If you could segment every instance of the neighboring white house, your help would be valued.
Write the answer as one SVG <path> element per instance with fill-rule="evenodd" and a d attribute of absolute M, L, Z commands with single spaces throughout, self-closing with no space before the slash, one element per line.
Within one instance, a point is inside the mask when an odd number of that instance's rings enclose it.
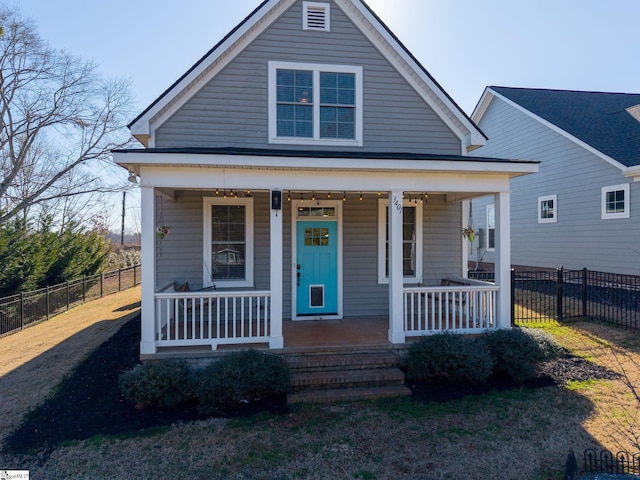
<path fill-rule="evenodd" d="M 578 269 L 586 267 L 591 270 L 625 274 L 640 275 L 640 183 L 636 183 L 640 178 L 640 94 L 573 91 L 498 87 L 487 87 L 474 112 L 472 118 L 489 138 L 485 146 L 474 151 L 473 155 L 511 157 L 541 161 L 539 174 L 511 179 L 511 220 L 512 264 L 520 266 Z M 494 200 L 489 199 L 474 199 L 472 208 L 474 223 L 481 233 L 470 258 L 492 263 L 495 258 L 495 233 Z"/>
<path fill-rule="evenodd" d="M 485 143 L 485 136 L 362 0 L 305 1 L 266 0 L 128 126 L 144 148 L 113 152 L 115 161 L 140 178 L 142 206 L 142 356 L 151 356 L 169 347 L 216 348 L 220 345 L 267 343 L 273 350 L 288 346 L 282 323 L 340 319 L 356 323 L 364 317 L 388 317 L 388 342 L 402 345 L 407 337 L 447 330 L 471 333 L 510 326 L 509 249 L 510 178 L 538 171 L 537 162 L 471 157 L 467 153 Z M 466 224 L 465 199 L 491 194 L 496 207 L 497 284 L 443 286 L 443 279 L 465 276 L 468 242 L 461 233 Z"/>

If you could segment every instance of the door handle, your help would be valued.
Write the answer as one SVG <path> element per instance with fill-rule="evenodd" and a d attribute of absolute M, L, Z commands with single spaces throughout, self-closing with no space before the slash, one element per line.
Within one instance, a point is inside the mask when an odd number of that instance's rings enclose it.
<path fill-rule="evenodd" d="M 297 272 L 297 285 L 299 288 L 300 284 L 300 281 L 301 273 L 299 272 Z"/>

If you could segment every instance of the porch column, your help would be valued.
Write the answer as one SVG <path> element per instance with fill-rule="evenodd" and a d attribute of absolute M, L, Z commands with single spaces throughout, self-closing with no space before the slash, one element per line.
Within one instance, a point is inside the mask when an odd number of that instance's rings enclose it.
<path fill-rule="evenodd" d="M 154 188 L 149 186 L 141 186 L 141 263 L 142 267 L 141 282 L 141 336 L 140 351 L 141 355 L 156 353 L 155 332 L 155 244 L 155 199 Z"/>
<path fill-rule="evenodd" d="M 402 226 L 403 226 L 403 191 L 390 191 L 389 196 L 388 218 L 389 256 L 389 327 L 388 338 L 391 343 L 397 344 L 401 344 L 405 343 L 403 293 L 403 254 L 402 250 L 403 238 Z"/>
<path fill-rule="evenodd" d="M 270 281 L 271 303 L 270 315 L 271 321 L 271 326 L 269 346 L 272 349 L 280 349 L 284 347 L 282 318 L 283 276 L 283 210 L 271 209 L 270 224 Z"/>
<path fill-rule="evenodd" d="M 511 328 L 511 279 L 510 270 L 511 266 L 510 223 L 510 192 L 499 192 L 494 195 L 496 232 L 495 239 L 495 282 L 500 288 L 498 295 L 497 316 L 497 327 L 503 329 Z"/>

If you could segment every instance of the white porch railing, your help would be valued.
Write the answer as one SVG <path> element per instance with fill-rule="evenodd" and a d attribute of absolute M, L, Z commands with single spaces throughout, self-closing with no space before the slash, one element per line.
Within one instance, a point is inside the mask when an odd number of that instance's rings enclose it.
<path fill-rule="evenodd" d="M 271 333 L 270 310 L 270 299 L 271 295 L 270 291 L 228 292 L 203 291 L 201 292 L 164 292 L 155 294 L 155 339 L 157 347 L 190 346 L 210 346 L 214 350 L 219 345 L 260 343 L 269 342 Z"/>
<path fill-rule="evenodd" d="M 404 288 L 404 327 L 406 336 L 420 336 L 443 332 L 464 333 L 479 333 L 487 329 L 497 328 L 497 295 L 499 287 L 491 285 L 484 286 L 469 285 L 452 286 Z"/>

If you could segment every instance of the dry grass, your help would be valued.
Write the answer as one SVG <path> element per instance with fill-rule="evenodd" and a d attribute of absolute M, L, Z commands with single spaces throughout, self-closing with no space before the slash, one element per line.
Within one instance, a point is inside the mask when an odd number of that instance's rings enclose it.
<path fill-rule="evenodd" d="M 631 448 L 627 438 L 617 432 L 612 420 L 621 417 L 620 410 L 635 408 L 621 381 L 597 381 L 557 388 L 527 389 L 473 396 L 441 404 L 416 402 L 408 398 L 369 402 L 294 407 L 289 414 L 276 416 L 267 414 L 242 419 L 214 419 L 141 432 L 133 438 L 96 438 L 28 456 L 16 457 L 0 454 L 0 468 L 29 468 L 33 479 L 75 478 L 276 479 L 502 479 L 545 480 L 562 478 L 562 469 L 569 447 L 579 452 L 585 448 Z M 70 368 L 92 348 L 113 333 L 124 320 L 119 317 L 108 322 L 106 311 L 113 313 L 115 304 L 99 307 L 85 317 L 98 319 L 73 332 L 61 335 L 59 346 L 43 346 L 48 335 L 44 334 L 42 347 L 22 359 L 23 365 L 4 368 L 0 386 L 4 401 L 6 386 L 27 389 L 29 378 L 5 383 L 5 378 L 24 374 L 39 383 L 41 394 L 18 394 L 13 400 L 36 405 Z M 616 370 L 625 365 L 631 368 L 640 351 L 638 333 L 604 327 L 588 322 L 578 322 L 569 326 L 550 323 L 540 324 L 574 352 Z M 3 428 L 13 428 L 26 407 L 1 404 Z M 10 357 L 11 339 L 21 340 L 15 336 L 0 340 L 1 354 Z M 611 357 L 611 345 L 623 348 L 630 356 L 621 356 L 621 364 Z M 31 346 L 26 338 L 17 351 Z M 136 302 L 121 298 L 121 305 Z M 7 423 L 5 415 L 14 419 Z"/>
<path fill-rule="evenodd" d="M 4 437 L 18 426 L 24 413 L 42 403 L 45 398 L 65 376 L 91 351 L 112 335 L 128 320 L 139 312 L 140 288 L 137 287 L 90 302 L 72 309 L 65 313 L 15 334 L 0 339 L 0 443 Z"/>

